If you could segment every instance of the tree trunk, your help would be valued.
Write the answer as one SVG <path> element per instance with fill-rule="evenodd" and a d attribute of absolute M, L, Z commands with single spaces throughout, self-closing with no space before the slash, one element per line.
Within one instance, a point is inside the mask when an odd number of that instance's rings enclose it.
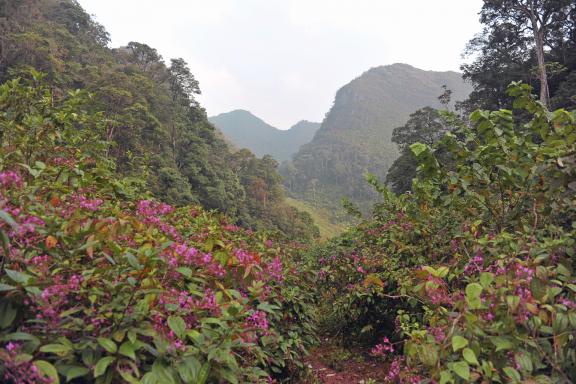
<path fill-rule="evenodd" d="M 532 24 L 532 29 L 534 37 L 536 54 L 538 63 L 538 68 L 540 84 L 540 101 L 544 106 L 549 107 L 550 96 L 549 95 L 549 89 L 547 77 L 547 72 L 544 54 L 544 27 L 539 25 L 536 17 L 532 11 L 530 16 Z"/>

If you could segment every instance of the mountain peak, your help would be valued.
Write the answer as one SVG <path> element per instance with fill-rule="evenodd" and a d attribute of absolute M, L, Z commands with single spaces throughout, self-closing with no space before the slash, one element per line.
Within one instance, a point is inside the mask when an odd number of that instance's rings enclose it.
<path fill-rule="evenodd" d="M 223 132 L 223 133 L 236 147 L 249 149 L 260 157 L 270 153 L 276 160 L 280 162 L 291 159 L 292 155 L 297 152 L 300 146 L 311 141 L 315 133 L 320 126 L 320 123 L 312 123 L 304 120 L 299 122 L 288 130 L 280 130 L 268 124 L 261 119 L 250 112 L 242 109 L 238 109 L 227 113 L 223 113 L 213 117 L 209 118 L 210 122 Z"/>

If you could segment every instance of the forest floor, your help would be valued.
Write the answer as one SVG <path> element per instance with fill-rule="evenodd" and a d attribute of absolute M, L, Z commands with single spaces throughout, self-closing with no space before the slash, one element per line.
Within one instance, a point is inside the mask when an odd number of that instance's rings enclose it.
<path fill-rule="evenodd" d="M 321 344 L 312 350 L 306 360 L 306 364 L 308 368 L 308 373 L 299 384 L 364 384 L 383 383 L 387 373 L 387 365 L 381 361 L 370 357 L 369 351 L 360 349 L 354 349 L 350 350 L 340 347 L 326 339 L 323 339 Z"/>

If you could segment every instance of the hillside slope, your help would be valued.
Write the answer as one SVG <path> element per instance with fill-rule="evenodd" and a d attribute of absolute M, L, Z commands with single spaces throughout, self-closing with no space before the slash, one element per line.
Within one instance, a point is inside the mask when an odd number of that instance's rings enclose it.
<path fill-rule="evenodd" d="M 293 163 L 282 168 L 286 187 L 295 197 L 303 198 L 316 204 L 336 206 L 342 197 L 348 197 L 360 204 L 373 201 L 376 196 L 364 179 L 366 171 L 375 174 L 380 180 L 384 180 L 387 170 L 398 155 L 397 147 L 390 141 L 393 129 L 404 124 L 413 111 L 426 106 L 440 107 L 437 97 L 442 93 L 442 86 L 446 85 L 452 92 L 452 103 L 466 98 L 472 88 L 463 81 L 459 73 L 426 71 L 404 64 L 395 64 L 370 69 L 343 87 L 337 92 L 334 103 L 313 140 L 308 144 L 304 145 L 294 157 Z"/>
<path fill-rule="evenodd" d="M 296 153 L 301 146 L 311 141 L 314 135 L 319 128 L 321 124 L 305 121 L 301 121 L 287 130 L 280 130 L 268 124 L 248 111 L 242 110 L 235 110 L 230 112 L 217 115 L 209 118 L 209 121 L 222 131 L 226 138 L 232 142 L 235 147 L 248 149 L 260 157 L 269 154 L 279 162 L 290 160 L 293 154 Z"/>
<path fill-rule="evenodd" d="M 155 49 L 143 43 L 131 42 L 125 47 L 114 49 L 108 47 L 110 39 L 104 27 L 95 22 L 75 0 L 0 0 L 0 82 L 20 77 L 30 77 L 30 67 L 46 74 L 46 79 L 54 90 L 56 99 L 76 90 L 88 92 L 92 95 L 88 110 L 102 114 L 105 130 L 102 139 L 113 143 L 108 154 L 115 163 L 118 174 L 140 180 L 144 175 L 146 184 L 141 188 L 149 190 L 159 199 L 178 206 L 190 203 L 199 203 L 207 209 L 217 209 L 233 218 L 237 223 L 250 228 L 263 228 L 282 231 L 290 236 L 306 239 L 314 227 L 309 216 L 286 204 L 276 163 L 267 159 L 257 159 L 250 153 L 233 153 L 208 120 L 205 111 L 195 98 L 200 92 L 199 85 L 183 59 L 164 60 Z"/>

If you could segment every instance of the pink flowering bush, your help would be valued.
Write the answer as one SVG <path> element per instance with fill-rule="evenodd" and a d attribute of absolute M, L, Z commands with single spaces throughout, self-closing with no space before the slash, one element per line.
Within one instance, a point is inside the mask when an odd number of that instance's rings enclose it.
<path fill-rule="evenodd" d="M 97 139 L 103 122 L 99 116 L 82 112 L 78 94 L 53 105 L 50 90 L 40 85 L 26 85 L 17 80 L 0 87 L 0 181 L 0 382 L 13 384 L 74 382 L 91 383 L 246 383 L 268 382 L 286 376 L 302 365 L 302 358 L 308 345 L 314 341 L 311 306 L 313 298 L 306 286 L 306 274 L 290 271 L 296 264 L 287 263 L 291 251 L 275 247 L 265 234 L 253 233 L 231 225 L 223 215 L 203 211 L 200 207 L 174 207 L 151 199 L 139 189 L 142 183 L 118 179 L 105 155 L 106 144 Z"/>
<path fill-rule="evenodd" d="M 372 349 L 372 354 L 389 361 L 387 381 L 393 383 L 462 383 L 466 382 L 567 383 L 576 381 L 576 233 L 574 196 L 576 191 L 576 113 L 563 110 L 549 112 L 530 95 L 530 87 L 513 83 L 508 89 L 518 111 L 477 111 L 470 116 L 472 127 L 449 113 L 443 116 L 454 128 L 435 148 L 444 155 L 437 158 L 433 149 L 417 143 L 410 148 L 420 163 L 418 176 L 413 185 L 413 193 L 395 196 L 374 180 L 369 180 L 384 197 L 384 202 L 375 207 L 374 217 L 314 253 L 319 270 L 318 279 L 327 283 L 320 294 L 332 311 L 327 311 L 328 325 L 337 329 L 343 325 L 356 336 L 348 342 L 362 342 Z"/>

